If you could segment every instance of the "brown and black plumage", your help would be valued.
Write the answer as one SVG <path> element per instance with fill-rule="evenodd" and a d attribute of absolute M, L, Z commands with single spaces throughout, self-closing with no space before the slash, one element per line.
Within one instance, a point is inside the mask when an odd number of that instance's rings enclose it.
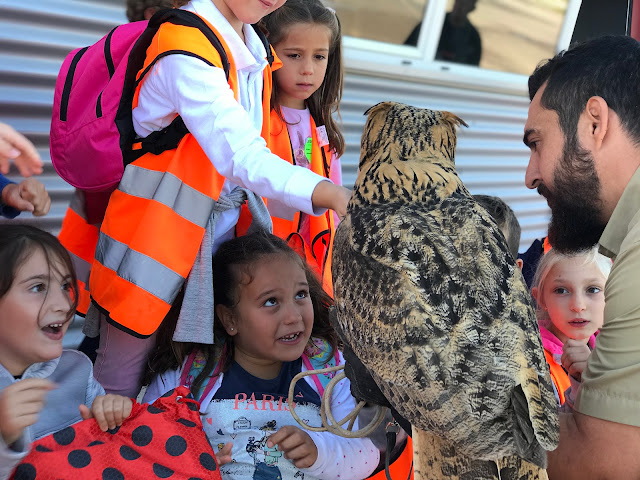
<path fill-rule="evenodd" d="M 464 122 L 453 114 L 386 102 L 370 108 L 362 140 L 359 173 L 347 214 L 336 231 L 332 263 L 338 329 L 374 379 L 387 400 L 414 428 L 416 478 L 481 479 L 546 478 L 546 451 L 556 448 L 558 437 L 556 402 L 530 297 L 520 271 L 508 251 L 505 239 L 488 213 L 474 201 L 455 171 L 456 126 Z"/>

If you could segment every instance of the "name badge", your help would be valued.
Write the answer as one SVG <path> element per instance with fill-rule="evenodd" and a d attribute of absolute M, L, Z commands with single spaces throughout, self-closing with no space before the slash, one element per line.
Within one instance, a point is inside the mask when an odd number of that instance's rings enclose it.
<path fill-rule="evenodd" d="M 316 127 L 316 132 L 319 146 L 322 147 L 329 145 L 328 136 L 327 137 L 326 127 L 324 125 Z"/>

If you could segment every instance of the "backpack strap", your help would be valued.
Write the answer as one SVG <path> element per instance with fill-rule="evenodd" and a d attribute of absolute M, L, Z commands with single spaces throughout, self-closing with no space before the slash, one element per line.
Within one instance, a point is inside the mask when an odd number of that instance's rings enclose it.
<path fill-rule="evenodd" d="M 316 370 L 330 367 L 337 366 L 339 362 L 339 353 L 337 349 L 331 357 L 327 358 L 330 351 L 330 347 L 327 341 L 317 338 L 311 338 L 314 346 L 306 349 L 302 356 L 303 363 L 308 370 Z M 322 398 L 325 388 L 337 372 L 329 372 L 322 374 L 317 374 L 312 376 L 315 385 Z"/>
<path fill-rule="evenodd" d="M 252 24 L 252 26 L 262 43 L 265 49 L 266 53 L 266 59 L 271 67 L 274 61 L 274 57 L 271 45 L 268 40 L 266 36 L 258 24 Z"/>
<path fill-rule="evenodd" d="M 198 375 L 204 368 L 206 361 L 200 354 L 199 350 L 194 349 L 187 358 L 181 374 L 180 385 L 190 388 L 193 382 Z M 222 366 L 224 362 L 223 360 L 227 352 L 226 343 L 222 348 L 220 356 L 217 360 L 212 373 L 209 377 L 207 382 L 204 388 L 201 387 L 199 392 L 194 392 L 197 401 L 200 402 L 210 393 L 221 373 Z"/>
<path fill-rule="evenodd" d="M 161 130 L 152 133 L 138 142 L 139 148 L 133 148 L 136 138 L 131 110 L 136 89 L 138 85 L 158 60 L 170 54 L 175 54 L 180 52 L 165 52 L 159 55 L 138 75 L 139 70 L 145 62 L 147 49 L 158 31 L 161 25 L 167 22 L 199 29 L 214 47 L 220 56 L 225 76 L 229 80 L 230 64 L 227 55 L 218 37 L 202 18 L 191 12 L 179 9 L 164 9 L 155 13 L 149 21 L 146 29 L 140 36 L 132 48 L 128 60 L 122 95 L 115 121 L 121 134 L 121 147 L 125 166 L 147 153 L 152 153 L 156 155 L 168 150 L 175 149 L 184 136 L 189 132 L 181 117 L 177 116 L 168 126 Z"/>

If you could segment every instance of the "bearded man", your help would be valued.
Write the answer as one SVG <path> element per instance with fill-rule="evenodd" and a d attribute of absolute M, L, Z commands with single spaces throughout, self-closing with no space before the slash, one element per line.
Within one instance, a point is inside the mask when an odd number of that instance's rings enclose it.
<path fill-rule="evenodd" d="M 532 152 L 526 174 L 526 184 L 547 198 L 552 214 L 548 238 L 555 249 L 573 252 L 600 243 L 600 252 L 615 260 L 605 290 L 605 319 L 594 350 L 589 359 L 570 413 L 560 414 L 560 447 L 549 454 L 549 478 L 553 480 L 623 479 L 640 478 L 640 288 L 640 43 L 630 37 L 606 36 L 578 45 L 538 66 L 529 79 L 530 107 L 523 140 Z"/>

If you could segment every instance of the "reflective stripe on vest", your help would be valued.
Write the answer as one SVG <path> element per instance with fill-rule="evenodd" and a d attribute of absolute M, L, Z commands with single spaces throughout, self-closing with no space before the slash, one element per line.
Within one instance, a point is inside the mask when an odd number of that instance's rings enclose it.
<path fill-rule="evenodd" d="M 207 222 L 226 179 L 218 173 L 194 137 L 187 133 L 175 150 L 166 151 L 158 155 L 148 153 L 126 166 L 122 181 L 112 195 L 103 221 L 90 280 L 90 290 L 93 301 L 114 325 L 136 336 L 145 337 L 153 334 L 166 315 L 192 267 L 204 235 Z M 158 56 L 167 52 L 189 52 L 220 69 L 222 65 L 218 52 L 198 29 L 167 23 L 162 25 L 148 49 L 144 68 Z M 237 75 L 234 61 L 222 36 L 209 24 L 218 37 L 229 58 L 229 84 L 237 99 Z M 270 111 L 271 69 L 268 65 L 264 71 L 263 116 Z M 262 135 L 269 134 L 269 121 L 263 121 Z M 134 97 L 133 107 L 137 105 L 140 84 Z"/>
<path fill-rule="evenodd" d="M 309 216 L 310 238 L 310 244 L 304 243 L 305 257 L 321 278 L 325 290 L 332 296 L 331 261 L 331 255 L 335 226 L 333 212 L 328 210 L 321 216 Z M 274 108 L 270 113 L 271 133 L 268 144 L 272 152 L 292 164 L 294 163 L 292 149 L 287 126 L 278 115 Z M 329 169 L 331 157 L 328 147 L 319 148 L 314 119 L 311 118 L 312 148 L 310 168 L 313 172 L 329 179 Z M 281 213 L 276 209 L 270 209 L 273 223 L 273 233 L 288 241 L 300 228 L 300 212 L 295 212 L 292 218 L 282 218 L 277 216 L 287 213 Z M 269 210 L 269 199 L 266 203 Z"/>
<path fill-rule="evenodd" d="M 90 303 L 89 284 L 90 273 L 99 234 L 99 226 L 88 223 L 85 205 L 85 196 L 82 191 L 76 190 L 64 217 L 58 238 L 62 245 L 68 250 L 78 278 L 78 301 L 77 312 L 82 315 L 86 315 Z"/>
<path fill-rule="evenodd" d="M 550 374 L 558 392 L 561 405 L 565 403 L 565 392 L 571 385 L 569 377 L 561 365 L 555 361 L 552 354 L 546 350 L 544 350 L 545 357 L 550 369 Z"/>

